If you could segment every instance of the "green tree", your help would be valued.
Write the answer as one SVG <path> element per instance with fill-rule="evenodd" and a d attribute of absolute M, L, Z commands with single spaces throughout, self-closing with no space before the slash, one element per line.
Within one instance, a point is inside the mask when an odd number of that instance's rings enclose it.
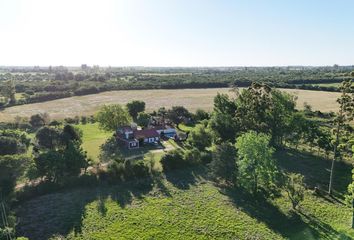
<path fill-rule="evenodd" d="M 162 156 L 161 161 L 160 161 L 164 171 L 168 171 L 176 169 L 184 168 L 184 167 L 188 166 L 189 163 L 186 161 L 185 160 L 183 156 L 183 152 L 177 149 L 169 152 Z"/>
<path fill-rule="evenodd" d="M 271 116 L 270 111 L 272 107 L 272 99 L 271 88 L 266 85 L 263 85 L 254 83 L 247 89 L 243 90 L 237 99 L 237 109 L 235 117 L 242 131 L 245 132 L 252 130 L 259 132 L 267 133 L 271 133 L 271 126 L 270 124 L 272 120 Z"/>
<path fill-rule="evenodd" d="M 215 179 L 223 179 L 227 181 L 228 182 L 235 182 L 236 180 L 237 175 L 236 166 L 236 151 L 235 147 L 231 144 L 227 142 L 224 142 L 219 145 L 215 146 L 215 148 L 212 152 L 212 160 L 209 165 L 211 174 Z"/>
<path fill-rule="evenodd" d="M 339 111 L 336 117 L 334 122 L 335 126 L 334 127 L 335 137 L 334 148 L 333 152 L 334 156 L 332 160 L 331 168 L 330 172 L 329 187 L 328 193 L 331 194 L 332 192 L 332 187 L 334 175 L 334 165 L 336 160 L 338 156 L 338 149 L 339 141 L 342 129 L 345 124 L 353 119 L 353 98 L 352 93 L 351 95 L 353 89 L 351 80 L 347 80 L 349 81 L 343 81 L 341 87 L 340 86 L 341 92 L 341 96 L 337 101 L 339 104 Z"/>
<path fill-rule="evenodd" d="M 144 112 L 140 112 L 137 117 L 136 123 L 140 126 L 145 127 L 147 127 L 149 124 L 151 117 L 151 115 L 147 113 Z"/>
<path fill-rule="evenodd" d="M 29 164 L 30 160 L 27 156 L 21 155 L 7 155 L 3 156 L 0 156 L 0 206 L 1 208 L 0 213 L 1 217 L 0 224 L 0 239 L 11 239 L 11 237 L 14 233 L 14 228 L 16 223 L 15 218 L 10 211 L 10 206 L 14 198 L 14 191 L 16 183 L 21 176 L 23 176 L 25 170 Z"/>
<path fill-rule="evenodd" d="M 230 115 L 234 115 L 237 109 L 237 107 L 236 102 L 227 95 L 218 93 L 216 97 L 215 95 L 214 102 L 214 110 L 215 112 Z"/>
<path fill-rule="evenodd" d="M 80 144 L 82 143 L 82 138 L 83 134 L 81 129 L 75 128 L 74 126 L 67 124 L 69 125 L 65 125 L 61 134 L 61 140 L 65 146 L 67 146 L 71 143 L 69 142 L 74 142 Z"/>
<path fill-rule="evenodd" d="M 17 181 L 23 174 L 26 168 L 29 164 L 30 162 L 30 158 L 24 155 L 7 155 L 3 156 L 0 156 L 0 196 L 6 198 L 12 194 Z"/>
<path fill-rule="evenodd" d="M 79 144 L 71 141 L 65 149 L 55 150 L 50 150 L 43 152 L 39 153 L 35 159 L 35 163 L 37 171 L 39 176 L 46 177 L 50 181 L 54 182 L 58 182 L 62 180 L 64 176 L 76 176 L 80 174 L 82 169 L 86 169 L 88 167 L 89 163 L 87 159 L 86 152 L 83 151 Z"/>
<path fill-rule="evenodd" d="M 36 167 L 39 176 L 46 177 L 49 181 L 56 182 L 64 175 L 65 163 L 65 159 L 64 159 L 62 154 L 58 151 L 52 150 L 50 150 L 39 154 L 34 160 L 35 160 Z"/>
<path fill-rule="evenodd" d="M 36 132 L 36 134 L 35 138 L 38 145 L 38 147 L 48 149 L 55 149 L 59 147 L 61 143 L 61 134 L 59 130 L 55 128 L 47 127 L 46 126 L 41 128 Z"/>
<path fill-rule="evenodd" d="M 5 103 L 9 103 L 12 104 L 16 102 L 16 98 L 15 96 L 16 92 L 14 82 L 12 79 L 4 82 L 3 83 L 0 88 L 0 93 L 5 99 Z"/>
<path fill-rule="evenodd" d="M 197 164 L 199 164 L 201 161 L 201 152 L 196 148 L 191 148 L 193 149 L 189 149 L 184 152 L 184 158 L 187 163 L 192 165 Z"/>
<path fill-rule="evenodd" d="M 292 204 L 292 208 L 295 210 L 298 206 L 304 199 L 305 188 L 304 185 L 303 181 L 304 177 L 301 174 L 291 173 L 285 176 L 285 184 L 284 186 L 288 196 Z"/>
<path fill-rule="evenodd" d="M 207 147 L 211 146 L 212 142 L 212 136 L 208 129 L 206 128 L 202 125 L 197 125 L 189 134 L 187 142 L 188 144 L 189 145 L 198 149 L 201 151 L 204 151 Z"/>
<path fill-rule="evenodd" d="M 283 141 L 288 134 L 292 132 L 292 127 L 290 124 L 292 116 L 295 112 L 296 98 L 290 94 L 284 93 L 278 90 L 272 89 L 271 96 L 272 106 L 270 110 L 270 120 L 269 125 L 271 129 L 272 139 L 272 143 L 279 146 L 283 145 Z"/>
<path fill-rule="evenodd" d="M 173 123 L 177 124 L 177 128 L 179 124 L 183 122 L 183 120 L 190 117 L 190 113 L 189 112 L 185 107 L 181 106 L 174 106 L 169 110 L 167 112 L 167 118 L 169 118 Z"/>
<path fill-rule="evenodd" d="M 254 131 L 250 131 L 237 138 L 236 145 L 235 143 L 238 153 L 238 168 L 240 183 L 247 189 L 254 192 L 254 193 L 258 191 L 260 186 L 266 190 L 271 189 L 275 182 L 277 173 L 278 172 L 277 167 L 272 155 L 273 155 L 274 149 L 269 146 L 270 140 L 270 136 L 263 133 L 258 134 Z"/>
<path fill-rule="evenodd" d="M 49 115 L 45 113 L 41 114 L 36 114 L 31 116 L 30 119 L 29 123 L 30 123 L 33 128 L 36 128 L 41 127 L 45 125 L 49 122 Z"/>
<path fill-rule="evenodd" d="M 307 125 L 308 120 L 305 117 L 303 113 L 299 112 L 293 114 L 292 115 L 289 121 L 289 127 L 291 130 L 286 137 L 286 140 L 295 146 L 296 150 L 297 149 L 300 142 L 304 137 L 305 133 L 306 133 Z"/>
<path fill-rule="evenodd" d="M 209 120 L 210 116 L 210 114 L 204 110 L 202 109 L 197 109 L 195 113 L 195 120 L 199 122 L 205 120 Z"/>
<path fill-rule="evenodd" d="M 121 105 L 117 104 L 112 104 L 114 105 L 106 105 L 102 107 L 99 111 L 96 116 L 96 119 L 99 123 L 100 128 L 107 131 L 114 131 L 118 128 L 117 127 L 126 125 L 130 123 L 131 122 L 131 118 L 129 114 Z"/>
<path fill-rule="evenodd" d="M 135 121 L 136 121 L 138 114 L 138 113 L 146 111 L 145 110 L 145 102 L 136 100 L 134 100 L 126 104 L 126 106 L 130 115 L 133 119 Z"/>
<path fill-rule="evenodd" d="M 239 132 L 239 126 L 232 116 L 228 114 L 213 112 L 208 126 L 211 130 L 213 133 L 215 142 L 219 143 L 225 141 L 229 141 L 234 142 L 236 137 Z"/>

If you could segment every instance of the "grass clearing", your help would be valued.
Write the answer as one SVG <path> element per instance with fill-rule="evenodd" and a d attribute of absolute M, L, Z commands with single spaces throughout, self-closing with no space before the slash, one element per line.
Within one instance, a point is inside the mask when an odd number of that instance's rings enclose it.
<path fill-rule="evenodd" d="M 113 133 L 102 130 L 98 127 L 98 123 L 93 123 L 95 124 L 83 124 L 77 125 L 75 126 L 82 130 L 83 134 L 83 142 L 82 146 L 85 151 L 87 151 L 88 157 L 89 157 L 96 162 L 100 161 L 99 160 L 98 158 L 100 151 L 100 147 L 107 139 L 113 135 Z"/>
<path fill-rule="evenodd" d="M 311 190 L 306 190 L 305 199 L 298 213 L 290 211 L 291 205 L 284 192 L 280 197 L 270 200 L 252 196 L 239 190 L 219 188 L 209 181 L 207 175 L 207 170 L 202 167 L 172 172 L 163 177 L 148 178 L 135 182 L 124 183 L 113 186 L 103 185 L 99 187 L 84 188 L 42 196 L 24 203 L 16 210 L 20 219 L 17 229 L 19 234 L 27 236 L 31 239 L 48 239 L 54 236 L 63 239 L 296 239 L 353 239 L 354 231 L 350 228 L 352 210 L 342 202 L 345 187 L 349 180 L 351 165 L 346 163 L 337 163 L 336 168 L 336 175 L 334 187 L 336 191 L 336 198 L 331 198 L 325 195 L 316 195 Z M 289 172 L 298 172 L 304 175 L 306 184 L 309 189 L 318 185 L 323 191 L 326 187 L 329 161 L 306 153 L 288 150 L 276 153 L 276 157 L 281 167 Z"/>
<path fill-rule="evenodd" d="M 153 90 L 137 90 L 115 91 L 105 92 L 97 94 L 73 97 L 44 102 L 11 107 L 5 109 L 0 112 L 0 121 L 12 121 L 16 116 L 29 117 L 32 115 L 43 112 L 49 113 L 52 119 L 62 119 L 66 117 L 73 117 L 77 115 L 92 115 L 103 105 L 116 103 L 125 104 L 132 100 L 141 100 L 146 102 L 147 111 L 157 110 L 160 107 L 169 107 L 177 105 L 183 105 L 191 111 L 195 111 L 199 108 L 206 110 L 212 110 L 213 106 L 213 99 L 218 92 L 233 95 L 229 88 L 213 88 L 211 89 L 177 89 L 169 90 L 165 89 Z M 337 111 L 337 105 L 336 100 L 340 95 L 340 93 L 333 92 L 287 89 L 280 90 L 291 93 L 298 97 L 297 104 L 298 108 L 303 108 L 304 101 L 313 106 L 313 110 L 320 110 L 324 112 Z"/>

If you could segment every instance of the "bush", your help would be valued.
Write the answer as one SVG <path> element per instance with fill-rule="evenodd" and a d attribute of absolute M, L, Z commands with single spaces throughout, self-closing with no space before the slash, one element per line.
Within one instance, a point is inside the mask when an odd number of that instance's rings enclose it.
<path fill-rule="evenodd" d="M 141 178 L 150 176 L 150 170 L 143 160 L 132 160 L 134 161 L 129 160 L 123 161 L 125 160 L 120 160 L 116 159 L 113 163 L 109 165 L 108 170 L 108 175 L 112 181 L 112 179 L 121 180 L 128 180 Z"/>
<path fill-rule="evenodd" d="M 179 169 L 188 166 L 188 162 L 183 158 L 183 155 L 181 151 L 179 150 L 174 150 L 167 153 L 161 158 L 161 162 L 163 169 L 163 171 L 168 171 L 176 169 Z"/>
<path fill-rule="evenodd" d="M 199 154 L 201 154 L 200 158 L 202 163 L 207 164 L 211 162 L 212 160 L 212 154 L 209 152 L 204 151 Z"/>
<path fill-rule="evenodd" d="M 201 162 L 201 152 L 196 148 L 192 148 L 192 149 L 185 151 L 184 156 L 183 156 L 185 161 L 189 164 L 193 164 L 192 165 L 196 164 L 200 164 Z"/>

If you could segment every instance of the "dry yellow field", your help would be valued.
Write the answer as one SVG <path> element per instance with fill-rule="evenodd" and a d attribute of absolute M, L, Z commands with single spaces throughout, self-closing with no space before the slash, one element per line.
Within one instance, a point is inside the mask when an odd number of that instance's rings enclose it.
<path fill-rule="evenodd" d="M 34 114 L 47 111 L 52 119 L 62 119 L 66 117 L 72 117 L 78 115 L 93 115 L 103 104 L 111 104 L 115 103 L 124 104 L 132 100 L 142 100 L 146 102 L 147 110 L 155 110 L 162 106 L 169 107 L 176 105 L 182 105 L 194 112 L 198 107 L 207 110 L 211 110 L 213 105 L 213 99 L 217 92 L 233 95 L 229 88 L 218 88 L 212 89 L 184 89 L 162 90 L 133 90 L 102 92 L 98 94 L 72 97 L 40 103 L 29 104 L 7 108 L 0 112 L 0 121 L 11 121 L 17 116 L 28 117 Z M 316 91 L 285 89 L 280 90 L 296 95 L 298 97 L 297 104 L 298 108 L 302 108 L 304 101 L 312 106 L 314 110 L 318 110 L 326 112 L 331 111 L 336 111 L 337 107 L 336 99 L 339 97 L 340 93 Z"/>

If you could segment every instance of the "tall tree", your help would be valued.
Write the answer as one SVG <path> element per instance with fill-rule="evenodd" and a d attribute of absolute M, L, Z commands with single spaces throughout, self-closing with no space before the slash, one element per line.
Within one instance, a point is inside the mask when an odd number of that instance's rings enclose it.
<path fill-rule="evenodd" d="M 140 112 L 137 117 L 136 123 L 140 126 L 145 127 L 147 127 L 148 126 L 151 119 L 151 115 L 147 113 L 144 112 Z"/>
<path fill-rule="evenodd" d="M 350 80 L 346 80 L 348 81 L 343 81 L 341 86 L 340 88 L 341 92 L 341 96 L 340 97 L 337 101 L 339 104 L 339 110 L 336 117 L 334 121 L 335 127 L 334 131 L 335 135 L 335 140 L 334 144 L 333 157 L 331 167 L 329 183 L 328 192 L 330 194 L 332 194 L 332 189 L 334 174 L 334 168 L 335 162 L 338 156 L 338 148 L 341 131 L 344 125 L 349 121 L 353 119 L 353 107 L 354 105 L 352 93 L 353 92 L 352 81 Z"/>
<path fill-rule="evenodd" d="M 11 78 L 11 80 L 5 81 L 0 88 L 0 93 L 5 99 L 5 103 L 10 102 L 8 103 L 12 104 L 16 102 L 16 98 L 15 96 L 16 92 L 14 82 Z"/>
<path fill-rule="evenodd" d="M 144 112 L 145 110 L 145 102 L 136 100 L 134 100 L 126 104 L 126 106 L 130 115 L 133 119 L 135 122 L 137 118 L 137 117 L 140 112 Z"/>
<path fill-rule="evenodd" d="M 273 155 L 274 149 L 269 146 L 270 140 L 270 136 L 263 133 L 257 133 L 253 131 L 250 131 L 237 138 L 236 144 L 235 145 L 237 149 L 238 153 L 238 163 L 239 179 L 241 184 L 247 189 L 254 192 L 254 193 L 258 191 L 260 186 L 264 189 L 271 189 L 275 182 L 277 173 L 278 172 L 277 167 L 272 155 Z"/>
<path fill-rule="evenodd" d="M 190 117 L 190 113 L 189 112 L 185 107 L 181 106 L 173 106 L 172 108 L 167 111 L 167 116 L 173 123 L 177 124 L 177 128 L 179 124 L 183 122 L 183 120 Z"/>
<path fill-rule="evenodd" d="M 212 176 L 217 179 L 223 179 L 228 182 L 235 182 L 237 177 L 237 166 L 235 160 L 236 162 L 236 151 L 235 147 L 231 144 L 227 142 L 224 142 L 219 145 L 216 145 L 215 148 L 212 153 L 212 160 L 209 165 L 211 172 Z"/>
<path fill-rule="evenodd" d="M 131 122 L 131 118 L 128 112 L 121 105 L 117 104 L 112 104 L 114 105 L 106 105 L 102 107 L 99 111 L 96 116 L 96 119 L 99 123 L 100 128 L 101 128 L 107 131 L 114 131 L 118 128 L 117 127 L 126 125 L 130 123 Z"/>

